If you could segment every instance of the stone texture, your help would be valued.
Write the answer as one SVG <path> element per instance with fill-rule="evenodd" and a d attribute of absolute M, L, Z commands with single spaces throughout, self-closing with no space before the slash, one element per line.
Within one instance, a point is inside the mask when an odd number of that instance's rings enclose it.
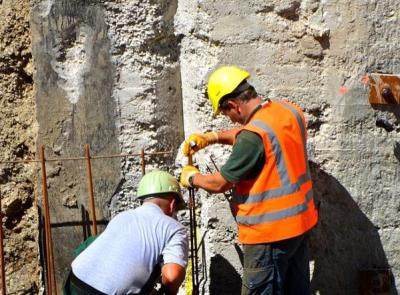
<path fill-rule="evenodd" d="M 170 155 L 163 157 L 147 157 L 147 170 L 157 167 L 171 169 L 177 147 L 183 139 L 182 109 L 177 39 L 173 33 L 172 21 L 176 8 L 176 2 L 154 3 L 150 1 L 127 1 L 123 3 L 70 0 L 60 1 L 35 1 L 32 5 L 32 21 L 37 90 L 36 103 L 38 108 L 37 117 L 40 124 L 38 142 L 46 145 L 47 158 L 64 158 L 70 156 L 83 156 L 85 144 L 90 144 L 92 156 L 139 152 L 142 147 L 148 151 L 173 151 Z M 55 267 L 59 291 L 68 266 L 72 259 L 72 251 L 87 235 L 84 217 L 89 213 L 88 195 L 86 186 L 85 161 L 59 161 L 47 163 L 48 179 L 54 246 L 57 252 Z M 139 157 L 124 157 L 126 158 L 92 159 L 92 169 L 98 221 L 105 221 L 121 210 L 135 207 L 134 195 L 137 183 L 141 175 Z"/>
<path fill-rule="evenodd" d="M 398 30 L 399 21 L 397 11 L 399 3 L 392 1 L 271 1 L 262 9 L 253 9 L 252 4 L 246 5 L 239 1 L 204 1 L 195 9 L 197 1 L 181 1 L 178 6 L 176 21 L 177 33 L 183 33 L 181 56 L 182 76 L 192 78 L 183 80 L 183 89 L 185 133 L 226 128 L 230 124 L 223 118 L 212 119 L 209 114 L 210 109 L 203 95 L 207 78 L 212 69 L 221 64 L 236 64 L 249 70 L 252 75 L 250 81 L 264 97 L 288 99 L 299 104 L 306 111 L 309 133 L 309 153 L 315 186 L 315 192 L 320 208 L 320 221 L 310 240 L 313 270 L 312 291 L 319 294 L 356 294 L 358 290 L 358 271 L 372 268 L 392 268 L 397 289 L 399 285 L 397 235 L 388 236 L 398 230 L 399 162 L 395 150 L 399 135 L 398 129 L 399 113 L 397 107 L 373 108 L 368 104 L 368 86 L 365 82 L 365 74 L 372 72 L 399 73 L 398 43 L 394 41 Z M 234 239 L 227 244 L 223 238 L 231 229 L 233 220 L 214 219 L 213 208 L 219 208 L 217 198 L 205 194 L 202 198 L 202 219 L 214 221 L 202 223 L 203 232 L 219 230 L 207 240 L 206 252 L 210 261 L 222 261 L 222 257 L 234 243 Z M 213 147 L 195 157 L 201 165 L 211 165 L 208 154 L 217 154 L 221 166 L 228 151 Z M 228 267 L 224 268 L 228 277 L 233 273 L 240 273 L 241 265 L 230 256 Z M 218 290 L 217 294 L 239 294 L 238 288 L 228 286 Z M 191 29 L 185 31 L 185 23 Z"/>
<path fill-rule="evenodd" d="M 31 49 L 29 17 L 29 1 L 22 0 L 14 1 L 0 1 L 0 124 L 1 128 L 0 137 L 0 160 L 20 160 L 33 158 L 36 153 L 35 149 L 37 129 L 37 123 L 33 114 L 35 110 L 33 81 L 32 79 L 33 67 Z M 38 293 L 40 287 L 39 240 L 37 203 L 35 197 L 36 180 L 35 173 L 35 164 L 31 163 L 6 164 L 0 163 L 0 190 L 2 218 L 4 234 L 4 247 L 6 288 L 7 294 L 17 294 Z"/>
<path fill-rule="evenodd" d="M 42 1 L 32 5 L 32 28 L 33 50 L 36 68 L 35 77 L 37 92 L 36 96 L 37 118 L 39 124 L 38 145 L 45 145 L 46 158 L 51 159 L 84 156 L 84 145 L 89 144 L 92 155 L 106 155 L 120 153 L 116 123 L 117 110 L 115 101 L 111 98 L 114 69 L 111 61 L 110 42 L 102 8 L 87 1 Z M 87 235 L 86 211 L 90 212 L 88 198 L 86 172 L 86 162 L 82 161 L 65 161 L 47 162 L 49 200 L 57 286 L 60 292 L 63 278 L 72 259 L 72 251 Z M 108 206 L 120 180 L 119 166 L 121 161 L 117 158 L 92 160 L 92 170 L 98 220 L 102 221 L 110 216 Z"/>
<path fill-rule="evenodd" d="M 147 169 L 152 169 L 156 167 L 172 170 L 176 151 L 178 146 L 183 139 L 181 86 L 180 67 L 178 61 L 179 53 L 178 40 L 173 31 L 173 19 L 176 9 L 177 1 L 166 1 L 154 3 L 150 1 L 125 1 L 117 3 L 113 1 L 104 1 L 105 20 L 109 25 L 109 37 L 111 41 L 111 50 L 112 60 L 115 67 L 115 76 L 112 97 L 117 103 L 118 114 L 116 123 L 118 132 L 118 140 L 122 152 L 134 152 L 144 148 L 148 151 L 172 151 L 173 154 L 165 157 L 155 157 L 147 159 Z M 138 158 L 127 158 L 120 163 L 123 183 L 113 199 L 111 204 L 114 212 L 134 205 L 133 198 L 137 183 L 141 175 Z"/>

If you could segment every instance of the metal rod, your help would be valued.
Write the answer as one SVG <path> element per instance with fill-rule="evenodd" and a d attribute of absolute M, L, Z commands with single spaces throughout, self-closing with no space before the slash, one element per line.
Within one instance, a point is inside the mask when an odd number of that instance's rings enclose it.
<path fill-rule="evenodd" d="M 194 188 L 189 188 L 189 203 L 190 219 L 191 241 L 191 249 L 192 271 L 192 284 L 193 294 L 199 294 L 198 283 L 199 282 L 198 277 L 198 270 L 197 247 L 197 230 L 195 206 Z M 191 154 L 188 157 L 188 164 L 193 166 L 193 160 Z"/>
<path fill-rule="evenodd" d="M 51 274 L 50 276 L 51 270 L 50 257 L 49 253 L 48 240 L 49 239 L 48 232 L 47 212 L 48 210 L 47 197 L 44 196 L 48 193 L 47 192 L 46 175 L 44 155 L 42 157 L 42 146 L 40 148 L 40 153 L 42 168 L 42 190 L 43 196 L 42 200 L 43 204 L 44 228 L 45 247 L 46 265 L 47 288 L 47 294 L 52 294 L 52 289 Z M 43 153 L 44 154 L 44 150 Z"/>
<path fill-rule="evenodd" d="M 90 145 L 86 143 L 85 148 L 86 159 L 87 169 L 88 189 L 89 197 L 89 202 L 91 210 L 92 220 L 92 229 L 93 235 L 97 235 L 97 225 L 96 212 L 94 196 L 93 183 L 92 173 L 91 166 Z"/>
<path fill-rule="evenodd" d="M 231 212 L 234 217 L 235 217 L 235 215 L 233 209 L 231 205 L 232 195 L 232 189 L 231 189 L 228 191 L 223 192 L 223 194 L 228 202 L 229 203 Z M 218 172 L 220 171 L 214 160 L 212 156 L 210 154 L 210 159 L 216 170 Z M 211 174 L 212 173 L 210 168 L 207 165 L 207 167 Z"/>
<path fill-rule="evenodd" d="M 141 162 L 142 176 L 145 175 L 145 164 L 146 166 L 145 159 L 145 152 L 143 147 L 141 150 Z"/>
<path fill-rule="evenodd" d="M 92 156 L 91 159 L 98 159 L 111 158 L 126 157 L 130 157 L 139 156 L 142 154 L 140 153 L 125 153 L 121 154 L 115 154 L 99 156 Z M 28 163 L 41 162 L 41 160 L 39 159 L 26 159 L 28 160 L 8 161 L 9 160 L 0 161 L 0 164 L 4 164 L 23 163 Z M 85 157 L 67 157 L 65 158 L 54 158 L 46 159 L 47 162 L 60 161 L 80 160 L 84 160 L 87 158 Z M 157 152 L 146 152 L 146 155 L 161 155 L 170 154 L 173 152 L 171 151 L 159 151 Z"/>
<path fill-rule="evenodd" d="M 196 289 L 195 289 L 197 293 L 195 294 L 198 294 L 199 290 L 199 282 L 198 265 L 198 261 L 197 242 L 197 229 L 196 214 L 195 207 L 196 209 L 195 202 L 194 190 L 193 188 L 189 188 L 190 199 L 192 200 L 192 206 L 191 210 L 193 211 L 192 213 L 192 217 L 193 225 L 192 223 L 193 229 L 193 234 L 194 254 L 194 261 L 195 275 L 193 279 L 195 281 Z"/>
<path fill-rule="evenodd" d="M 40 145 L 40 154 L 42 173 L 42 182 L 43 198 L 43 202 L 45 222 L 45 233 L 47 269 L 48 291 L 50 295 L 53 293 L 53 285 L 54 287 L 54 294 L 57 294 L 56 287 L 56 283 L 54 273 L 54 258 L 53 253 L 51 232 L 50 221 L 50 216 L 48 199 L 47 182 L 46 168 L 45 159 L 45 150 L 44 145 Z"/>
<path fill-rule="evenodd" d="M 215 168 L 218 173 L 219 171 L 219 169 L 214 160 L 212 156 L 210 154 L 210 159 Z"/>
<path fill-rule="evenodd" d="M 2 282 L 1 295 L 5 295 L 6 293 L 6 286 L 5 273 L 4 254 L 4 242 L 3 244 L 4 237 L 3 224 L 2 222 L 3 216 L 1 208 L 1 191 L 0 194 L 0 242 L 1 266 L 1 280 Z"/>
<path fill-rule="evenodd" d="M 191 267 L 192 279 L 192 294 L 196 294 L 196 290 L 195 271 L 195 262 L 194 255 L 195 249 L 193 235 L 194 237 L 193 224 L 193 218 L 192 205 L 193 207 L 190 191 L 189 192 L 189 207 L 190 235 L 190 245 L 191 259 L 192 269 Z"/>

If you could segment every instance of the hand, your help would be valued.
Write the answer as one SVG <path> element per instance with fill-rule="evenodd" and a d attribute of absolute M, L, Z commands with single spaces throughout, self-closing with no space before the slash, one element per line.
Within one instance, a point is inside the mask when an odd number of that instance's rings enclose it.
<path fill-rule="evenodd" d="M 190 183 L 189 182 L 189 178 L 195 174 L 200 173 L 198 169 L 195 167 L 191 165 L 187 165 L 183 167 L 182 172 L 180 176 L 180 182 L 183 186 L 187 188 L 192 187 Z"/>
<path fill-rule="evenodd" d="M 217 142 L 218 140 L 218 134 L 215 132 L 207 132 L 209 133 L 199 134 L 191 134 L 187 140 L 185 140 L 183 148 L 183 154 L 186 156 L 193 155 L 193 154 L 209 145 Z"/>

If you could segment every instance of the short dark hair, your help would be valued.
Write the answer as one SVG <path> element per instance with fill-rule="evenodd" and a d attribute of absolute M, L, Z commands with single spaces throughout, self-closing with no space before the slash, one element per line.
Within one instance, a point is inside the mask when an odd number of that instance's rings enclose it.
<path fill-rule="evenodd" d="M 233 92 L 222 97 L 219 103 L 219 107 L 221 110 L 226 109 L 227 109 L 228 105 L 228 101 L 235 99 L 241 101 L 246 102 L 258 96 L 258 94 L 253 86 L 248 83 L 247 84 L 247 80 L 243 80 Z"/>

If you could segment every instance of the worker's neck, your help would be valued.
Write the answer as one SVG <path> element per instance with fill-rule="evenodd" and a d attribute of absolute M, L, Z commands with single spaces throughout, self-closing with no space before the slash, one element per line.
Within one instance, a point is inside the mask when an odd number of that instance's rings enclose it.
<path fill-rule="evenodd" d="M 146 202 L 154 204 L 158 206 L 166 215 L 171 216 L 172 214 L 170 206 L 170 201 L 166 199 L 158 198 L 153 198 L 146 201 Z"/>
<path fill-rule="evenodd" d="M 263 101 L 263 99 L 259 96 L 258 96 L 255 98 L 250 100 L 241 106 L 243 114 L 244 114 L 244 119 L 243 124 L 245 124 L 255 112 L 256 108 L 258 108 Z"/>

